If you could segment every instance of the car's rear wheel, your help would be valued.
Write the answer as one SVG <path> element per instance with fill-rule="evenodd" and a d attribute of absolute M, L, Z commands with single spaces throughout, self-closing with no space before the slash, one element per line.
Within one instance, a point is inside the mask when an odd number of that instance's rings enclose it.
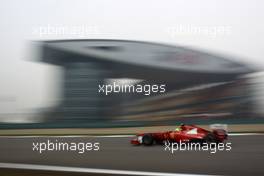
<path fill-rule="evenodd" d="M 203 140 L 199 139 L 192 139 L 188 142 L 196 144 L 202 144 L 203 142 Z"/>
<path fill-rule="evenodd" d="M 142 143 L 147 146 L 149 146 L 153 144 L 154 140 L 151 134 L 145 134 L 142 139 Z"/>
<path fill-rule="evenodd" d="M 211 133 L 209 133 L 205 136 L 204 141 L 204 142 L 209 143 L 217 143 L 217 141 L 215 135 Z"/>

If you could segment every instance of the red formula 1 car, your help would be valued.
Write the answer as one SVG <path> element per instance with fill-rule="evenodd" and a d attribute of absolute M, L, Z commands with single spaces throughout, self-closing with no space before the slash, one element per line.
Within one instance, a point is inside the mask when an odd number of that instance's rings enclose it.
<path fill-rule="evenodd" d="M 162 132 L 152 133 L 144 133 L 136 135 L 136 138 L 135 138 L 131 140 L 131 144 L 138 145 L 142 144 L 145 145 L 151 145 L 155 143 L 158 144 L 162 144 L 166 141 L 173 142 L 188 142 L 211 143 L 213 142 L 217 143 L 222 142 L 227 139 L 227 133 L 225 129 L 213 129 L 212 132 L 194 125 L 186 125 L 182 124 L 173 131 Z"/>

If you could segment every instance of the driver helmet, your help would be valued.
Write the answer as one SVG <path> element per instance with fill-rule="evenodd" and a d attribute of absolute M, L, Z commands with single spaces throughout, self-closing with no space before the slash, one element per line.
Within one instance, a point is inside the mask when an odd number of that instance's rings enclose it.
<path fill-rule="evenodd" d="M 179 125 L 176 129 L 175 127 L 175 131 L 181 131 L 182 130 L 181 126 L 182 127 L 185 125 L 182 123 L 181 122 L 180 127 Z"/>

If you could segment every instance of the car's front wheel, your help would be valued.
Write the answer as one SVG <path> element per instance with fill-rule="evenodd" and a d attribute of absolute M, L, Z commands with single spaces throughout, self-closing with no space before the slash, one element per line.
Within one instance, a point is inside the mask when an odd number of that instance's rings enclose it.
<path fill-rule="evenodd" d="M 145 134 L 142 139 L 142 143 L 147 146 L 149 146 L 153 144 L 154 140 L 151 134 Z"/>

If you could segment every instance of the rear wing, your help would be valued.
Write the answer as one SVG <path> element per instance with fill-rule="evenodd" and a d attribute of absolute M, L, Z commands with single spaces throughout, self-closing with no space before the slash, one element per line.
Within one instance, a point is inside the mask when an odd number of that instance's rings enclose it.
<path fill-rule="evenodd" d="M 217 130 L 226 130 L 224 131 L 228 132 L 228 125 L 226 124 L 211 124 L 209 127 L 210 129 L 214 131 Z"/>

